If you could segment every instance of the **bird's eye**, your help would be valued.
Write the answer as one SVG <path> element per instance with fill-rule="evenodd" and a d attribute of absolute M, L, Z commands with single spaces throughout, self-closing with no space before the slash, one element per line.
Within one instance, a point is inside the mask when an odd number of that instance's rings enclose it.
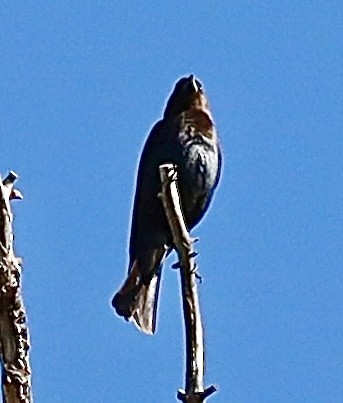
<path fill-rule="evenodd" d="M 202 88 L 202 84 L 197 80 L 195 80 L 199 90 L 203 89 Z"/>

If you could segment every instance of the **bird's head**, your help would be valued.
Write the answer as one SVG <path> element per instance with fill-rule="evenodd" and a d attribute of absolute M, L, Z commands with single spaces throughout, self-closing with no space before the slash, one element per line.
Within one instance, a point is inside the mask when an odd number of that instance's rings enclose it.
<path fill-rule="evenodd" d="M 176 116 L 185 111 L 192 109 L 197 109 L 202 110 L 209 113 L 209 107 L 208 102 L 201 83 L 193 74 L 188 77 L 184 77 L 179 80 L 175 85 L 175 87 L 169 99 L 168 99 L 164 114 L 164 118 Z"/>

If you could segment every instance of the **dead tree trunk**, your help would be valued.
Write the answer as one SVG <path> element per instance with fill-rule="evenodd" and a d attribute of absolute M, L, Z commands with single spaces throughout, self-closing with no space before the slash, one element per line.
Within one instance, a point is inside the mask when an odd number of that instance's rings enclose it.
<path fill-rule="evenodd" d="M 26 323 L 26 315 L 20 289 L 21 261 L 14 255 L 13 248 L 13 235 L 12 224 L 13 218 L 11 210 L 10 200 L 15 199 L 22 199 L 21 193 L 13 188 L 17 176 L 14 172 L 10 172 L 6 178 L 2 181 L 0 177 L 0 357 L 2 368 L 2 398 L 4 403 L 32 403 L 31 380 L 31 371 L 28 358 L 29 344 L 29 340 L 28 329 Z"/>
<path fill-rule="evenodd" d="M 197 288 L 196 267 L 195 258 L 196 254 L 193 248 L 193 241 L 190 237 L 184 221 L 177 185 L 177 176 L 176 167 L 172 164 L 160 165 L 160 174 L 162 186 L 162 191 L 161 196 L 166 214 L 172 234 L 175 247 L 179 257 L 185 329 L 186 357 L 186 369 L 185 390 L 179 390 L 177 396 L 180 401 L 187 403 L 192 403 L 203 402 L 209 396 L 217 390 L 213 385 L 205 389 L 203 380 L 204 374 L 204 345 L 203 332 Z"/>

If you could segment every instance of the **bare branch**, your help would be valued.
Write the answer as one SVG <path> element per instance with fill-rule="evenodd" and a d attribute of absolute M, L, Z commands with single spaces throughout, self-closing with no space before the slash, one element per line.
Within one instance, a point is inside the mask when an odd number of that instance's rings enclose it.
<path fill-rule="evenodd" d="M 22 199 L 22 195 L 18 190 L 14 189 L 14 184 L 18 176 L 12 170 L 3 181 L 0 180 L 0 356 L 2 367 L 2 397 L 4 403 L 28 403 L 32 402 L 31 381 L 31 371 L 28 356 L 29 346 L 30 348 L 28 330 L 26 323 L 26 314 L 21 295 L 20 285 L 21 265 L 21 261 L 13 254 L 13 235 L 12 224 L 13 218 L 10 204 L 10 200 L 15 199 Z"/>
<path fill-rule="evenodd" d="M 161 197 L 172 234 L 174 243 L 179 257 L 180 267 L 185 329 L 186 347 L 186 369 L 185 390 L 179 390 L 177 395 L 178 399 L 184 402 L 189 403 L 203 402 L 206 398 L 216 391 L 215 387 L 211 386 L 205 390 L 203 385 L 204 369 L 204 348 L 203 331 L 197 290 L 196 265 L 195 258 L 196 254 L 193 248 L 194 241 L 190 237 L 184 221 L 177 185 L 177 176 L 176 167 L 172 164 L 160 165 L 160 174 L 162 186 L 162 190 Z"/>

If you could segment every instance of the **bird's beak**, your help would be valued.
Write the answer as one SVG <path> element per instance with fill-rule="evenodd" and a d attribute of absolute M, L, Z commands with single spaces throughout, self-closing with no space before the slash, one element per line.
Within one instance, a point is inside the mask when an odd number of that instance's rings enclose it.
<path fill-rule="evenodd" d="M 194 92 L 199 92 L 200 88 L 196 82 L 194 75 L 193 74 L 189 76 L 189 80 L 194 90 Z"/>

